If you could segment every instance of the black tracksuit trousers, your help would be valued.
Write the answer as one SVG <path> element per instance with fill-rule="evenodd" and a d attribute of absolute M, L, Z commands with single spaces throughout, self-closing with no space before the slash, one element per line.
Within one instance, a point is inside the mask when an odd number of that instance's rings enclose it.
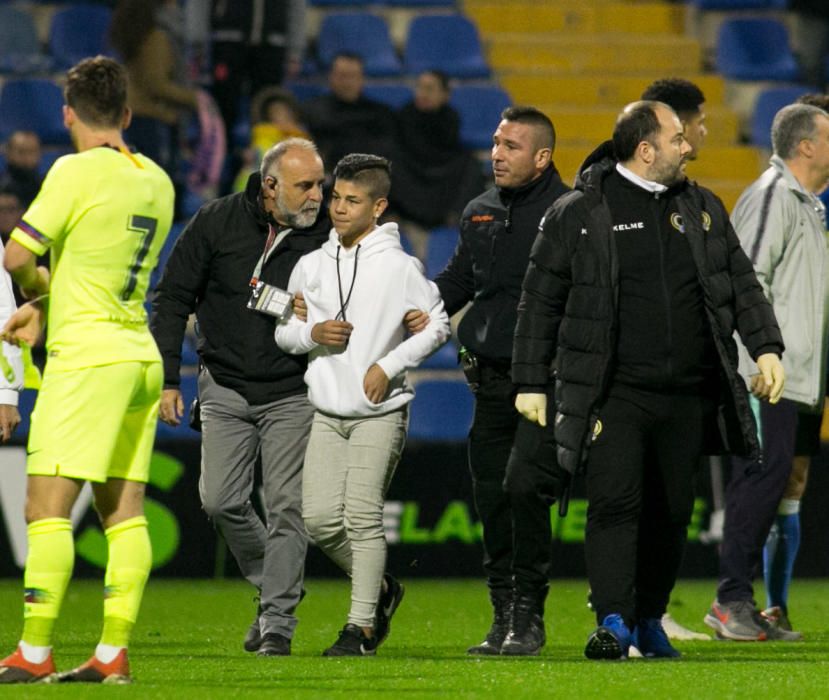
<path fill-rule="evenodd" d="M 491 591 L 515 590 L 520 594 L 531 596 L 546 595 L 551 566 L 551 552 L 552 540 L 549 507 L 538 494 L 520 493 L 507 493 L 504 488 L 505 473 L 520 417 L 514 406 L 514 391 L 508 363 L 499 364 L 482 361 L 481 366 L 481 382 L 475 397 L 475 412 L 469 438 L 469 465 L 472 477 L 475 506 L 483 526 L 484 568 Z"/>
<path fill-rule="evenodd" d="M 599 419 L 589 451 L 586 472 L 588 504 L 585 550 L 593 606 L 599 623 L 609 614 L 620 614 L 631 627 L 637 619 L 662 617 L 678 574 L 694 501 L 694 482 L 703 449 L 706 426 L 710 425 L 716 408 L 716 402 L 700 394 L 664 393 L 641 390 L 616 383 L 611 389 L 609 397 L 599 412 Z"/>

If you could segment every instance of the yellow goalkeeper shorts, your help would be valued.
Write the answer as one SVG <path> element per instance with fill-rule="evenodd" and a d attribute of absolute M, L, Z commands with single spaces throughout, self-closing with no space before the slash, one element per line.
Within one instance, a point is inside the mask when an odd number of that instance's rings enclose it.
<path fill-rule="evenodd" d="M 163 380 L 163 370 L 160 362 L 131 361 L 78 369 L 49 371 L 48 363 L 32 415 L 28 447 L 27 471 L 29 475 L 61 476 L 103 483 L 111 477 L 147 483 Z"/>

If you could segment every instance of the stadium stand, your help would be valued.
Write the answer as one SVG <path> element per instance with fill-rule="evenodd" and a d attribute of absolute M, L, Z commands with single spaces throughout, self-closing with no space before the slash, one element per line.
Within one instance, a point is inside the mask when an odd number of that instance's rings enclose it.
<path fill-rule="evenodd" d="M 417 383 L 415 387 L 416 394 L 411 406 L 408 438 L 412 440 L 426 440 L 439 441 L 462 440 L 466 438 L 472 421 L 473 403 L 472 395 L 466 383 L 461 381 L 426 380 Z"/>
<path fill-rule="evenodd" d="M 736 80 L 756 81 L 760 80 L 779 81 L 792 81 L 800 78 L 800 69 L 790 46 L 786 27 L 777 19 L 755 18 L 725 20 L 720 27 L 716 52 L 716 68 L 724 77 Z"/>
<path fill-rule="evenodd" d="M 382 17 L 368 13 L 326 14 L 321 24 L 317 41 L 317 56 L 322 67 L 327 70 L 337 55 L 341 53 L 357 54 L 363 58 L 365 74 L 374 77 L 400 75 L 401 66 L 390 37 L 388 26 Z"/>
<path fill-rule="evenodd" d="M 69 134 L 63 124 L 62 114 L 63 98 L 61 88 L 52 81 L 44 79 L 16 79 L 7 81 L 0 92 L 0 140 L 4 141 L 14 130 L 30 130 L 36 132 L 44 145 L 59 145 L 70 144 Z"/>
<path fill-rule="evenodd" d="M 408 85 L 402 84 L 375 84 L 373 85 L 367 85 L 363 91 L 364 96 L 368 98 L 382 103 L 395 110 L 399 109 L 413 99 L 413 91 Z"/>
<path fill-rule="evenodd" d="M 787 0 L 692 0 L 692 4 L 697 8 L 701 10 L 720 10 L 724 11 L 747 10 L 784 9 L 787 7 Z"/>
<path fill-rule="evenodd" d="M 404 66 L 407 74 L 416 75 L 426 70 L 439 70 L 453 78 L 487 78 L 490 72 L 483 51 L 477 29 L 471 21 L 462 15 L 427 15 L 415 17 L 410 23 L 404 56 Z"/>
<path fill-rule="evenodd" d="M 460 129 L 461 141 L 465 147 L 476 149 L 487 149 L 491 147 L 493 130 L 500 120 L 500 115 L 503 110 L 512 104 L 509 94 L 502 88 L 494 86 L 461 85 L 454 88 L 450 100 L 450 105 L 458 111 L 460 118 Z"/>
<path fill-rule="evenodd" d="M 98 5 L 79 4 L 60 9 L 52 17 L 49 35 L 49 50 L 56 62 L 59 69 L 67 69 L 83 58 L 100 54 L 111 55 L 107 40 L 107 36 L 112 14 L 109 8 Z"/>
<path fill-rule="evenodd" d="M 428 235 L 425 262 L 426 276 L 432 279 L 443 270 L 453 255 L 459 239 L 459 230 L 454 227 L 439 227 L 431 230 Z"/>
<path fill-rule="evenodd" d="M 42 52 L 35 24 L 31 14 L 11 6 L 5 5 L 0 5 L 0 44 L 3 48 L 0 57 L 0 73 L 15 75 L 25 75 L 49 70 L 51 66 L 51 60 Z"/>
<path fill-rule="evenodd" d="M 813 91 L 809 86 L 798 85 L 767 89 L 760 93 L 754 108 L 754 112 L 751 121 L 751 141 L 755 146 L 770 150 L 772 146 L 771 139 L 771 128 L 774 117 L 780 109 L 794 102 L 803 95 Z"/>

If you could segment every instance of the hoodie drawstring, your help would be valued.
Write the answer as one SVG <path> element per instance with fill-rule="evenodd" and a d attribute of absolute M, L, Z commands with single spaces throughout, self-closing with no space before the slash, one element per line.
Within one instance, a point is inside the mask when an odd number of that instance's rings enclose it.
<path fill-rule="evenodd" d="M 340 267 L 340 254 L 341 246 L 337 245 L 336 257 L 338 288 L 340 306 L 340 310 L 335 318 L 337 320 L 346 321 L 346 310 L 350 301 L 356 280 L 357 268 L 360 246 L 358 243 L 355 253 L 354 260 L 354 266 L 352 279 L 347 296 L 343 299 L 343 294 Z"/>

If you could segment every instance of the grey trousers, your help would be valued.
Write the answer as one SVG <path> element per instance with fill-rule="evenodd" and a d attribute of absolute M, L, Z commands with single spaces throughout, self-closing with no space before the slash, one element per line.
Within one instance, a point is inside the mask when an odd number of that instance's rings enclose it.
<path fill-rule="evenodd" d="M 383 525 L 383 514 L 385 495 L 405 445 L 408 411 L 404 409 L 376 417 L 350 419 L 333 417 L 317 412 L 314 417 L 304 465 L 302 509 L 307 529 L 314 541 L 352 580 L 351 606 L 347 622 L 363 627 L 373 627 L 386 561 L 386 543 Z"/>
<path fill-rule="evenodd" d="M 261 405 L 251 405 L 238 393 L 216 383 L 205 368 L 201 370 L 198 383 L 202 425 L 202 455 L 200 495 L 203 508 L 225 540 L 246 579 L 260 590 L 261 598 L 260 630 L 262 634 L 275 633 L 291 638 L 297 622 L 294 612 L 300 597 L 308 541 L 301 514 L 302 464 L 314 410 L 304 394 Z M 256 459 L 261 452 L 265 508 L 267 523 L 263 523 L 251 504 Z"/>

